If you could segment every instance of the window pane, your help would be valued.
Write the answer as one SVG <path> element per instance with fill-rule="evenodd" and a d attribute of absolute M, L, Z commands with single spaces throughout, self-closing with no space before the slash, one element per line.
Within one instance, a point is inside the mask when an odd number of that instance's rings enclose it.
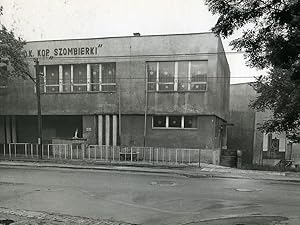
<path fill-rule="evenodd" d="M 159 82 L 161 83 L 165 83 L 174 82 L 175 64 L 175 62 L 160 62 L 159 65 Z"/>
<path fill-rule="evenodd" d="M 99 64 L 92 64 L 90 65 L 91 73 L 91 83 L 95 84 L 99 83 Z"/>
<path fill-rule="evenodd" d="M 87 82 L 87 65 L 85 64 L 75 64 L 73 67 L 73 83 L 76 84 L 86 84 Z"/>
<path fill-rule="evenodd" d="M 191 84 L 191 90 L 206 91 L 207 89 L 207 84 L 205 83 L 203 84 L 199 83 L 201 84 L 197 83 L 194 83 L 196 84 Z"/>
<path fill-rule="evenodd" d="M 73 87 L 73 91 L 76 92 L 86 92 L 87 90 L 87 86 L 85 85 L 74 85 Z"/>
<path fill-rule="evenodd" d="M 148 81 L 148 91 L 155 91 L 156 89 L 156 83 L 149 83 Z"/>
<path fill-rule="evenodd" d="M 169 116 L 169 127 L 174 127 L 181 128 L 181 116 Z"/>
<path fill-rule="evenodd" d="M 191 81 L 194 82 L 206 82 L 207 80 L 208 65 L 207 61 L 191 61 Z"/>
<path fill-rule="evenodd" d="M 166 116 L 154 116 L 153 119 L 153 127 L 166 127 Z"/>
<path fill-rule="evenodd" d="M 59 92 L 59 86 L 47 86 L 46 88 L 46 92 Z"/>
<path fill-rule="evenodd" d="M 188 90 L 188 72 L 189 62 L 187 61 L 179 61 L 178 64 L 178 89 L 179 91 Z"/>
<path fill-rule="evenodd" d="M 52 65 L 50 66 L 46 66 L 46 84 L 48 85 L 59 84 L 59 66 L 57 65 Z"/>
<path fill-rule="evenodd" d="M 184 128 L 197 128 L 197 117 L 195 116 L 184 116 Z"/>
<path fill-rule="evenodd" d="M 174 89 L 174 84 L 159 84 L 159 90 L 166 91 L 170 91 L 168 90 L 173 91 Z"/>
<path fill-rule="evenodd" d="M 70 92 L 71 88 L 71 65 L 63 65 L 63 91 L 66 92 Z"/>
<path fill-rule="evenodd" d="M 157 70 L 157 63 L 155 62 L 148 62 L 147 65 L 147 70 L 148 82 L 156 82 Z"/>
<path fill-rule="evenodd" d="M 115 83 L 116 81 L 116 75 L 115 71 L 116 71 L 115 63 L 105 63 L 103 64 L 102 65 L 102 83 Z"/>

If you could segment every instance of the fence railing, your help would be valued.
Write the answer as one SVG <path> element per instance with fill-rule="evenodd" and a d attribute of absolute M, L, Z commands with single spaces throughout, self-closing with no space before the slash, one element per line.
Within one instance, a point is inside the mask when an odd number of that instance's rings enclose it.
<path fill-rule="evenodd" d="M 166 148 L 158 147 L 134 147 L 112 146 L 89 145 L 81 144 L 42 144 L 42 151 L 38 151 L 38 144 L 26 143 L 11 143 L 7 144 L 0 144 L 0 157 L 12 159 L 16 158 L 39 158 L 53 160 L 51 159 L 64 160 L 85 160 L 104 161 L 108 162 L 115 161 L 134 162 L 165 164 L 171 163 L 174 164 L 187 164 L 200 165 L 201 155 L 201 149 Z M 39 153 L 39 152 L 41 152 L 41 157 Z"/>

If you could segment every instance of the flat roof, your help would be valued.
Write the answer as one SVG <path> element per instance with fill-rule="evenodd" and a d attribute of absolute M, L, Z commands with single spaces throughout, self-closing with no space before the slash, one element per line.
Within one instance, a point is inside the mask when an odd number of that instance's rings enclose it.
<path fill-rule="evenodd" d="M 148 37 L 165 36 L 173 36 L 190 35 L 195 35 L 210 34 L 214 34 L 218 37 L 220 36 L 216 34 L 214 32 L 208 31 L 209 32 L 191 33 L 183 33 L 165 34 L 156 34 L 146 35 L 134 36 L 135 35 L 127 36 L 119 36 L 101 37 L 83 38 L 75 38 L 57 39 L 37 40 L 30 41 L 26 41 L 26 43 L 42 42 L 57 41 L 64 41 L 81 40 L 86 40 L 103 39 L 107 39 L 124 38 L 139 38 Z"/>

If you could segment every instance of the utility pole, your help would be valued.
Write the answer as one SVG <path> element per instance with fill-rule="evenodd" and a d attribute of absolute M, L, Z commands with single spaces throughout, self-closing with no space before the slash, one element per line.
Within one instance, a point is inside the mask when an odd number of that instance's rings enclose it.
<path fill-rule="evenodd" d="M 39 65 L 39 61 L 36 57 L 34 60 L 35 64 L 36 78 L 36 87 L 37 103 L 37 107 L 38 125 L 38 154 L 42 160 L 42 120 L 41 109 L 40 92 L 40 80 Z"/>

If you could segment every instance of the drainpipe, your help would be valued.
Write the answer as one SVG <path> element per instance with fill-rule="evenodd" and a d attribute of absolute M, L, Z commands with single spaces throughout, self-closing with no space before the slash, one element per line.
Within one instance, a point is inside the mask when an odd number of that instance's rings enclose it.
<path fill-rule="evenodd" d="M 147 122 L 147 116 L 148 100 L 148 87 L 147 83 L 148 85 L 147 74 L 147 66 L 145 61 L 145 72 L 146 70 L 145 77 L 145 99 L 144 116 L 144 125 L 143 142 L 143 146 L 146 147 L 146 138 Z"/>
<path fill-rule="evenodd" d="M 119 123 L 119 133 L 118 137 L 119 141 L 119 146 L 121 146 L 121 80 L 119 77 L 118 82 L 119 89 L 118 92 L 119 92 L 118 95 L 118 109 L 119 119 L 118 117 Z"/>

